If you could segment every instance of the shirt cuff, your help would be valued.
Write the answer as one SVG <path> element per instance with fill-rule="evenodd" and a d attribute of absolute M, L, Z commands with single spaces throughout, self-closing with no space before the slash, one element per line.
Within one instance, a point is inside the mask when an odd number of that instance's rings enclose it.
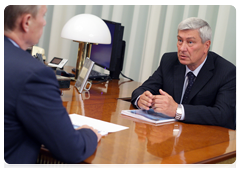
<path fill-rule="evenodd" d="M 180 120 L 184 120 L 185 118 L 185 112 L 184 108 L 182 104 L 180 104 L 180 105 L 182 109 L 182 115 Z"/>
<path fill-rule="evenodd" d="M 140 97 L 140 94 L 137 99 L 135 101 L 134 105 L 139 109 L 141 109 L 137 104 Z"/>

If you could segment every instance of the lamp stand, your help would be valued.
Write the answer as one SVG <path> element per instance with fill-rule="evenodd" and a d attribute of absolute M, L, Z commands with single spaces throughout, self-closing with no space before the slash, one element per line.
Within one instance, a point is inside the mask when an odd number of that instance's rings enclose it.
<path fill-rule="evenodd" d="M 88 57 L 90 58 L 91 51 L 92 45 L 91 43 L 83 42 L 74 41 L 79 43 L 78 53 L 76 65 L 75 78 L 76 81 L 82 68 L 85 61 L 85 58 Z"/>

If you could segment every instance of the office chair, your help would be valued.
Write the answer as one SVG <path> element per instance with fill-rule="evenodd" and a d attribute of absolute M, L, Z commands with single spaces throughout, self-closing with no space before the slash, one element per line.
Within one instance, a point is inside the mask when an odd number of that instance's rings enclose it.
<path fill-rule="evenodd" d="M 37 53 L 42 55 L 42 58 L 44 62 L 46 60 L 45 51 L 43 48 L 36 46 L 32 46 L 34 47 L 30 47 L 27 49 L 28 53 L 29 51 L 32 56 L 37 56 Z"/>

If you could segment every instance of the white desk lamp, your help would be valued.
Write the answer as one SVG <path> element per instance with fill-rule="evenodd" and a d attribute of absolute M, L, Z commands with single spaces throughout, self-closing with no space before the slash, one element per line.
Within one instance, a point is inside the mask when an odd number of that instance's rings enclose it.
<path fill-rule="evenodd" d="M 90 14 L 80 14 L 71 18 L 64 26 L 61 33 L 61 37 L 72 40 L 79 43 L 78 54 L 76 65 L 75 80 L 77 80 L 80 71 L 84 63 L 86 57 L 90 57 L 92 44 L 110 44 L 111 42 L 111 35 L 107 25 L 106 24 L 102 19 L 94 15 Z"/>

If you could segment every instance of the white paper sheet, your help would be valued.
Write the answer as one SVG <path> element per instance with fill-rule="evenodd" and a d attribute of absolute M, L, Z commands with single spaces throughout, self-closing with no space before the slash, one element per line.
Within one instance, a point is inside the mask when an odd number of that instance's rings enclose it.
<path fill-rule="evenodd" d="M 123 126 L 112 123 L 107 122 L 100 120 L 88 117 L 76 114 L 71 114 L 69 115 L 73 125 L 75 125 L 75 127 L 79 126 L 86 125 L 93 127 L 93 128 L 98 130 L 100 134 L 105 135 L 109 133 L 110 132 L 115 132 L 123 130 L 128 129 L 128 127 Z"/>

